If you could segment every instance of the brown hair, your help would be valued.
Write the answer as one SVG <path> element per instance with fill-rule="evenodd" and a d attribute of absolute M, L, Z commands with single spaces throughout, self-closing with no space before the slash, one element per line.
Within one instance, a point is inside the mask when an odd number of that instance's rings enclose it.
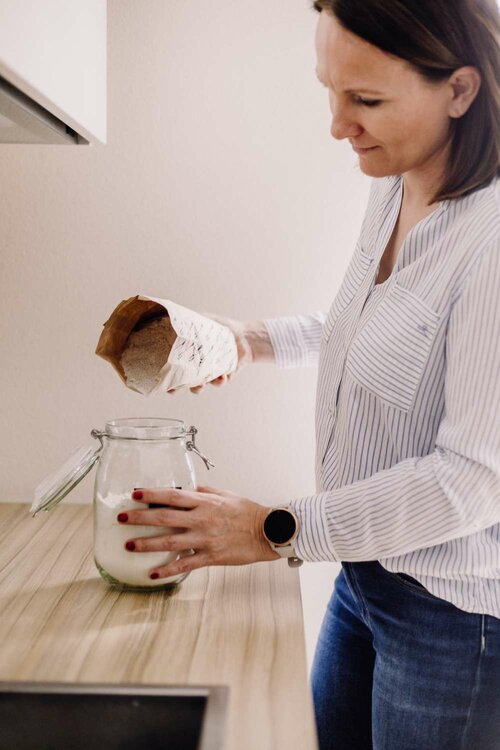
<path fill-rule="evenodd" d="M 481 74 L 481 84 L 478 94 L 466 113 L 460 118 L 451 120 L 450 132 L 451 144 L 447 173 L 432 202 L 462 196 L 488 183 L 499 173 L 500 141 L 500 47 L 500 20 L 496 0 L 317 0 L 312 7 L 318 11 L 329 11 L 348 30 L 384 51 L 405 60 L 427 80 L 436 82 L 445 80 L 456 69 L 463 66 L 474 66 Z"/>

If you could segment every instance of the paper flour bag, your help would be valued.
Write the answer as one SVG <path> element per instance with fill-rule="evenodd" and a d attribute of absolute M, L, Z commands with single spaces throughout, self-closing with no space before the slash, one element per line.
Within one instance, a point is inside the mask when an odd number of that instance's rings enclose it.
<path fill-rule="evenodd" d="M 191 387 L 203 384 L 220 376 L 235 371 L 237 366 L 237 349 L 233 333 L 226 327 L 170 300 L 138 295 L 121 302 L 115 309 L 105 324 L 96 349 L 96 354 L 110 362 L 128 387 L 145 395 L 174 388 Z"/>

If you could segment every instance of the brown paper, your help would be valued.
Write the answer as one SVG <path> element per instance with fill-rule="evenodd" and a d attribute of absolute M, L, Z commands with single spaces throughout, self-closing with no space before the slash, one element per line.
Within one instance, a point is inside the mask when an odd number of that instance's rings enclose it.
<path fill-rule="evenodd" d="M 152 300 L 138 295 L 122 301 L 114 310 L 109 318 L 105 323 L 95 353 L 110 363 L 116 369 L 122 380 L 126 384 L 126 379 L 121 362 L 121 356 L 126 346 L 127 340 L 131 332 L 138 329 L 147 322 L 157 317 L 166 316 L 167 312 L 163 306 Z"/>
<path fill-rule="evenodd" d="M 171 325 L 172 336 L 167 336 L 168 350 L 168 359 L 158 374 L 158 381 L 152 393 L 160 389 L 191 387 L 204 383 L 235 370 L 237 366 L 237 350 L 233 334 L 227 327 L 169 300 L 161 300 L 157 298 L 139 295 L 120 302 L 104 325 L 95 353 L 110 363 L 118 373 L 125 385 L 133 390 L 137 390 L 127 383 L 127 378 L 121 363 L 121 358 L 131 333 L 138 330 L 155 318 L 168 317 Z"/>

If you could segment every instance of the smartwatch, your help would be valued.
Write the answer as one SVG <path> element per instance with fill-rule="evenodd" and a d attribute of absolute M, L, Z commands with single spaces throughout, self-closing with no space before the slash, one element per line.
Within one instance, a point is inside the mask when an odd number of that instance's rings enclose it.
<path fill-rule="evenodd" d="M 297 558 L 293 544 L 299 532 L 299 520 L 291 510 L 285 507 L 271 508 L 264 521 L 263 528 L 263 532 L 266 539 L 274 551 L 278 553 L 281 557 L 287 558 L 290 567 L 297 567 L 301 565 L 303 561 Z"/>

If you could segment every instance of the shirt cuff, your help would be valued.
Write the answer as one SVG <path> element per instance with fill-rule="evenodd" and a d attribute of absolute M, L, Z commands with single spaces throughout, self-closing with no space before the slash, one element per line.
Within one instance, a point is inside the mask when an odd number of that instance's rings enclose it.
<path fill-rule="evenodd" d="M 265 327 L 269 335 L 275 356 L 276 365 L 281 368 L 289 368 L 315 366 L 318 360 L 320 346 L 322 326 L 325 317 L 322 312 L 309 315 L 298 315 L 267 319 L 263 321 Z"/>
<path fill-rule="evenodd" d="M 287 505 L 297 517 L 299 521 L 299 532 L 293 544 L 297 558 L 310 562 L 329 561 L 339 562 L 340 558 L 332 546 L 328 531 L 328 525 L 324 509 L 326 492 L 293 500 Z"/>

